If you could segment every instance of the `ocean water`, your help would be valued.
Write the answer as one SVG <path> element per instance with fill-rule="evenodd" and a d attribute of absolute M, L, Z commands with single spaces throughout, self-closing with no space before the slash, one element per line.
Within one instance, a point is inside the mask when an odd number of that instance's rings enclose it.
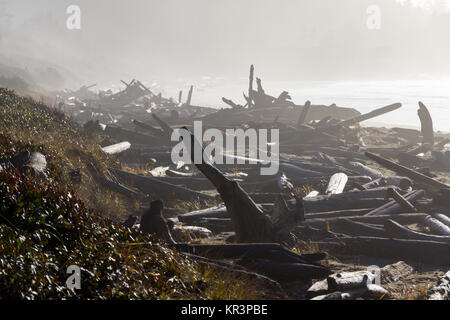
<path fill-rule="evenodd" d="M 415 81 L 375 81 L 345 82 L 295 82 L 291 81 L 275 82 L 262 82 L 266 93 L 277 97 L 283 90 L 288 91 L 296 104 L 302 104 L 308 99 L 314 104 L 330 105 L 334 103 L 341 107 L 349 107 L 354 108 L 363 113 L 368 112 L 376 108 L 399 102 L 403 105 L 401 109 L 365 122 L 364 125 L 393 127 L 391 126 L 400 126 L 410 128 L 420 128 L 420 122 L 417 115 L 418 101 L 422 101 L 429 109 L 434 121 L 435 131 L 450 132 L 450 80 L 419 80 Z M 232 81 L 222 78 L 210 78 L 206 77 L 196 82 L 192 104 L 219 107 L 227 106 L 221 101 L 222 96 L 231 99 L 237 103 L 244 104 L 243 92 L 248 92 L 248 80 L 244 78 Z M 178 93 L 175 89 L 165 93 L 178 98 Z"/>

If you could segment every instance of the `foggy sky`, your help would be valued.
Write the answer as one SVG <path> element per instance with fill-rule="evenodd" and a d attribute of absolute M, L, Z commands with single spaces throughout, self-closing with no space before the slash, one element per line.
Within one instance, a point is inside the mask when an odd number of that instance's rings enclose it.
<path fill-rule="evenodd" d="M 284 80 L 375 79 L 429 77 L 444 77 L 450 70 L 448 59 L 450 51 L 450 15 L 445 14 L 445 1 L 435 0 L 434 12 L 399 4 L 394 0 L 151 0 L 3 0 L 0 6 L 0 64 L 14 64 L 21 68 L 37 68 L 47 64 L 56 67 L 66 75 L 88 83 L 136 78 L 192 78 L 204 76 L 233 77 L 246 76 L 250 63 L 258 64 L 258 70 L 270 78 Z M 82 11 L 82 30 L 67 30 L 66 25 L 66 8 L 72 4 L 79 5 Z M 381 10 L 381 29 L 376 31 L 367 29 L 367 6 L 377 3 Z"/>

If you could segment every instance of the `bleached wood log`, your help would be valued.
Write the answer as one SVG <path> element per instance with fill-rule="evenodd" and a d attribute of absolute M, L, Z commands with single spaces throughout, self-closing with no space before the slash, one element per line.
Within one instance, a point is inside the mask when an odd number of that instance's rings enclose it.
<path fill-rule="evenodd" d="M 105 154 L 113 155 L 118 154 L 127 150 L 130 149 L 131 145 L 129 142 L 122 142 L 117 144 L 116 144 L 105 147 L 102 148 L 103 152 L 107 153 Z"/>
<path fill-rule="evenodd" d="M 193 221 L 199 220 L 203 218 L 229 218 L 229 216 L 226 207 L 222 204 L 211 208 L 195 211 L 188 213 L 180 215 L 178 215 L 178 220 L 185 223 L 189 224 L 195 222 Z"/>
<path fill-rule="evenodd" d="M 447 185 L 435 179 L 429 177 L 414 170 L 395 163 L 391 161 L 368 152 L 365 152 L 366 156 L 388 169 L 392 170 L 397 173 L 408 177 L 415 181 L 416 183 L 420 183 L 428 185 L 439 189 L 443 188 L 444 189 L 450 189 L 450 186 Z"/>
<path fill-rule="evenodd" d="M 343 193 L 344 190 L 348 181 L 348 177 L 346 174 L 342 173 L 337 173 L 331 177 L 325 193 L 328 194 L 339 194 Z"/>

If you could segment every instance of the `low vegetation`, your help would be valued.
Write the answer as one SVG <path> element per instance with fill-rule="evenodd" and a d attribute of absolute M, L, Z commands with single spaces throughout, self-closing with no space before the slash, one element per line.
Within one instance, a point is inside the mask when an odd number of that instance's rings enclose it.
<path fill-rule="evenodd" d="M 228 275 L 221 276 L 209 270 L 204 270 L 152 236 L 124 228 L 109 218 L 118 215 L 128 205 L 115 194 L 106 192 L 87 175 L 84 185 L 72 184 L 67 171 L 77 168 L 84 168 L 89 162 L 101 171 L 108 165 L 114 164 L 114 160 L 103 154 L 98 144 L 101 137 L 90 137 L 63 115 L 31 100 L 18 97 L 11 91 L 0 88 L 0 299 L 206 299 L 248 299 L 260 297 L 258 291 L 240 286 Z M 24 151 L 38 151 L 46 155 L 48 166 L 47 178 L 30 172 L 20 172 L 9 163 L 10 158 Z M 82 273 L 80 290 L 69 289 L 66 285 L 67 269 L 71 265 L 80 266 Z"/>

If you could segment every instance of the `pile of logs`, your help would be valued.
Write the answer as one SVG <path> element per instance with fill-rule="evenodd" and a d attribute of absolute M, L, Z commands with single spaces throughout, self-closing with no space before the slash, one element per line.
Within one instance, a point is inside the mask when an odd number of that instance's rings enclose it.
<path fill-rule="evenodd" d="M 130 198 L 143 200 L 162 199 L 168 205 L 161 214 L 170 215 L 167 226 L 179 251 L 202 264 L 257 278 L 273 288 L 295 281 L 307 283 L 317 279 L 318 294 L 312 298 L 329 299 L 380 298 L 387 295 L 384 289 L 370 282 L 370 274 L 335 274 L 318 262 L 327 256 L 321 252 L 314 254 L 295 254 L 291 249 L 298 248 L 301 242 L 337 257 L 364 256 L 445 267 L 450 266 L 450 187 L 443 178 L 450 170 L 449 138 L 435 133 L 429 109 L 420 101 L 418 114 L 422 130 L 396 128 L 363 128 L 359 123 L 402 108 L 397 103 L 362 114 L 353 109 L 313 105 L 309 100 L 302 106 L 295 105 L 286 91 L 277 96 L 267 95 L 258 77 L 254 88 L 254 67 L 250 72 L 250 85 L 243 104 L 223 99 L 231 108 L 215 111 L 191 106 L 192 88 L 187 103 L 176 106 L 177 114 L 160 110 L 130 115 L 125 109 L 120 112 L 128 121 L 105 125 L 101 128 L 116 143 L 102 147 L 104 152 L 115 157 L 128 166 L 139 163 L 150 167 L 145 176 L 129 172 L 123 167 L 110 168 L 112 179 L 102 180 L 104 185 Z M 194 167 L 171 161 L 172 144 L 169 139 L 175 127 L 190 131 L 194 120 L 202 120 L 204 128 L 216 128 L 222 131 L 229 128 L 279 129 L 279 174 L 274 176 L 260 176 L 260 169 L 265 164 L 213 164 L 206 158 Z M 186 213 L 171 207 L 173 200 L 199 203 L 203 209 Z M 133 82 L 126 87 L 136 87 L 154 98 L 140 82 Z M 202 238 L 221 239 L 221 244 L 201 244 Z M 191 148 L 204 146 L 191 135 Z M 443 279 L 440 286 L 448 285 Z"/>

